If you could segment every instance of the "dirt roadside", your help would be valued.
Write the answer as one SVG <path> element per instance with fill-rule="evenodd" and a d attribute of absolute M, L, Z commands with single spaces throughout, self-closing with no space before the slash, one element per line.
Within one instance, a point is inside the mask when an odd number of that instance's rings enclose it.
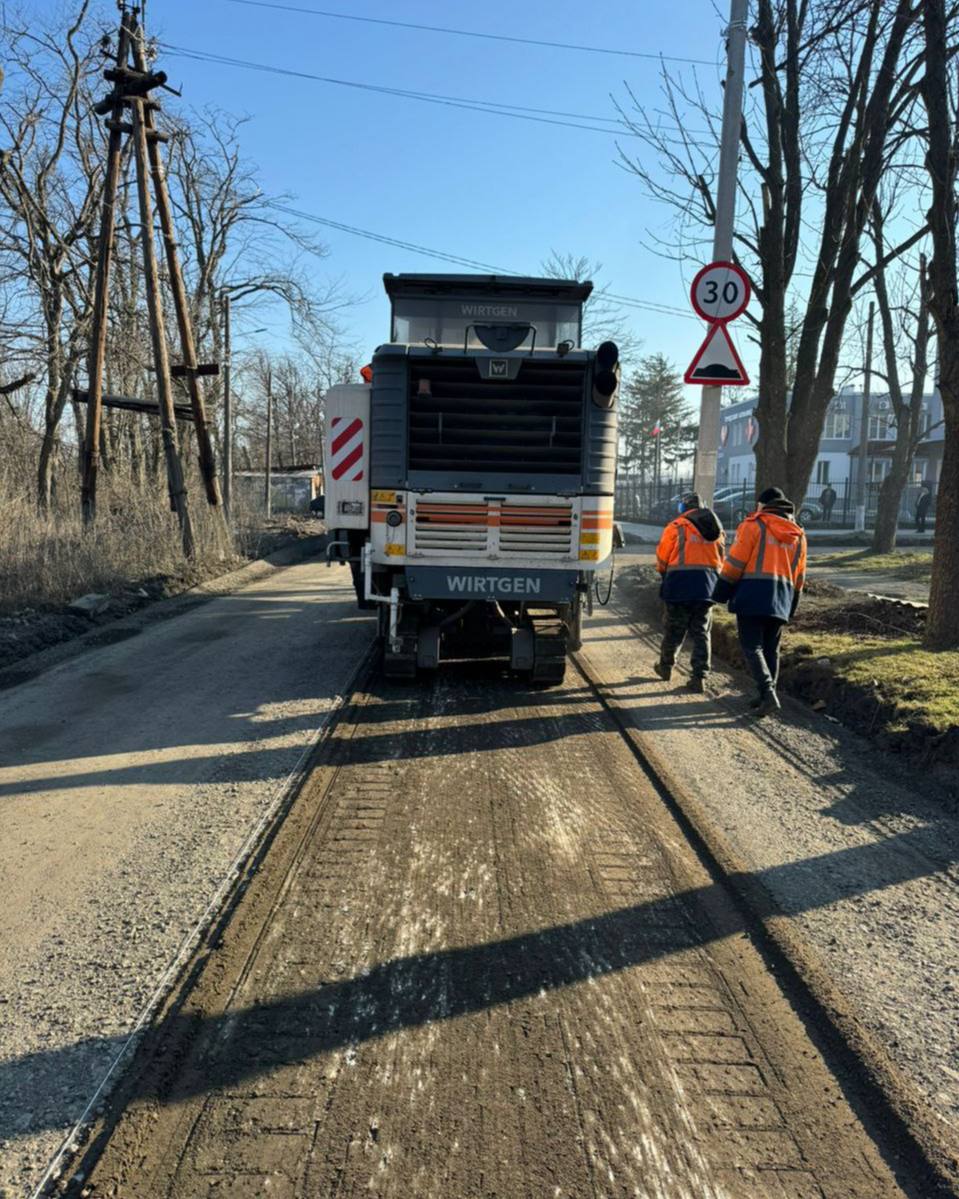
<path fill-rule="evenodd" d="M 806 586 L 797 615 L 784 638 L 779 690 L 807 703 L 823 717 L 838 722 L 874 743 L 877 749 L 934 774 L 950 809 L 959 811 L 959 654 L 926 652 L 921 644 L 925 607 L 906 601 L 839 587 L 815 579 Z M 659 577 L 651 565 L 634 561 L 620 573 L 618 594 L 640 621 L 658 627 L 663 608 L 659 596 Z M 737 670 L 744 669 L 734 618 L 721 605 L 714 609 L 712 644 L 714 656 Z"/>
<path fill-rule="evenodd" d="M 372 622 L 357 609 L 347 573 L 311 561 L 281 569 L 269 565 L 256 581 L 224 595 L 170 601 L 167 611 L 129 639 L 83 651 L 0 694 L 0 895 L 0 1190 L 17 1199 L 31 1192 L 140 1019 L 165 986 L 166 970 L 191 943 L 222 881 L 230 877 L 250 837 L 270 813 L 336 708 L 371 640 Z"/>
<path fill-rule="evenodd" d="M 197 582 L 188 572 L 181 576 L 140 580 L 119 594 L 108 597 L 111 602 L 102 612 L 84 615 L 62 608 L 33 610 L 0 616 L 0 690 L 20 683 L 89 649 L 125 640 L 157 621 L 178 616 L 213 597 L 230 594 L 282 568 L 323 554 L 328 537 L 322 526 L 298 522 L 260 540 L 264 556 L 244 563 L 240 557 L 229 561 L 227 570 Z"/>
<path fill-rule="evenodd" d="M 217 943 L 198 961 L 195 985 L 172 1006 L 126 1082 L 123 1113 L 106 1123 L 71 1193 L 96 1196 L 337 1196 L 577 1199 L 636 1194 L 664 1199 L 929 1199 L 938 1192 L 888 1140 L 877 1147 L 783 996 L 726 895 L 700 864 L 607 714 L 580 676 L 546 695 L 478 669 L 452 667 L 419 692 L 373 683 L 344 713 L 265 862 Z"/>

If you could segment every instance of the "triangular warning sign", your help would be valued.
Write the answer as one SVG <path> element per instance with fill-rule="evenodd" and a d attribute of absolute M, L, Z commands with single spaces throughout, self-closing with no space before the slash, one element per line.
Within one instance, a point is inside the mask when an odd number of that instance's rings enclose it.
<path fill-rule="evenodd" d="M 728 333 L 725 323 L 717 322 L 711 326 L 704 341 L 689 367 L 684 377 L 686 383 L 695 384 L 739 386 L 748 384 L 750 380 Z"/>

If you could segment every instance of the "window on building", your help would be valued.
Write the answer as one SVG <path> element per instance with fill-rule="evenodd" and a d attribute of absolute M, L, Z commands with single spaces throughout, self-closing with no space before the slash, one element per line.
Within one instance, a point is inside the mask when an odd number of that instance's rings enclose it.
<path fill-rule="evenodd" d="M 818 484 L 825 485 L 829 483 L 830 464 L 830 460 L 819 460 L 816 465 L 816 481 Z"/>
<path fill-rule="evenodd" d="M 732 464 L 730 471 L 730 479 L 733 484 L 740 482 L 740 475 L 741 467 L 739 462 Z"/>
<path fill-rule="evenodd" d="M 868 425 L 868 440 L 889 440 L 893 426 L 891 414 L 887 407 L 870 413 Z"/>
<path fill-rule="evenodd" d="M 868 477 L 870 482 L 877 483 L 882 482 L 885 478 L 889 471 L 890 461 L 885 458 L 874 458 L 869 461 Z"/>
<path fill-rule="evenodd" d="M 832 439 L 848 439 L 850 435 L 851 421 L 846 400 L 838 397 L 831 402 L 827 412 L 824 430 L 824 437 Z"/>

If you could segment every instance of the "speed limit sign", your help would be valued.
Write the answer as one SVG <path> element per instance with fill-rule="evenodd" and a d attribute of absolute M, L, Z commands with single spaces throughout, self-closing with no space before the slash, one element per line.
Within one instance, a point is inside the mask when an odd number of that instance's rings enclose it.
<path fill-rule="evenodd" d="M 710 323 L 724 323 L 734 320 L 743 313 L 749 302 L 751 291 L 748 278 L 743 270 L 734 263 L 726 262 L 715 262 L 699 270 L 690 288 L 692 305 L 699 316 Z"/>

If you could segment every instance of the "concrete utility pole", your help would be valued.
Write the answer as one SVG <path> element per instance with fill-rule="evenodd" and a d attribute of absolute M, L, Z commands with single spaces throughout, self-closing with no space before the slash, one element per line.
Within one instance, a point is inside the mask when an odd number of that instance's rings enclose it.
<path fill-rule="evenodd" d="M 224 291 L 222 296 L 223 314 L 224 348 L 223 381 L 223 465 L 222 496 L 227 519 L 231 519 L 233 460 L 232 380 L 231 375 L 232 362 L 231 351 L 231 299 L 228 291 Z"/>
<path fill-rule="evenodd" d="M 867 472 L 868 431 L 870 414 L 871 386 L 875 303 L 870 301 L 867 329 L 866 352 L 864 367 L 864 386 L 860 419 L 859 454 L 857 477 L 855 516 L 855 530 L 861 532 L 866 528 Z"/>
<path fill-rule="evenodd" d="M 265 514 L 267 519 L 271 519 L 271 472 L 273 408 L 272 376 L 270 377 L 267 390 L 266 429 L 265 468 Z"/>
<path fill-rule="evenodd" d="M 741 132 L 746 38 L 747 34 L 748 0 L 731 0 L 729 26 L 727 32 L 727 71 L 725 81 L 719 171 L 717 186 L 713 252 L 713 261 L 732 261 L 738 170 L 739 146 Z M 705 504 L 711 504 L 716 480 L 722 387 L 703 386 L 698 437 L 694 471 L 694 488 Z"/>

